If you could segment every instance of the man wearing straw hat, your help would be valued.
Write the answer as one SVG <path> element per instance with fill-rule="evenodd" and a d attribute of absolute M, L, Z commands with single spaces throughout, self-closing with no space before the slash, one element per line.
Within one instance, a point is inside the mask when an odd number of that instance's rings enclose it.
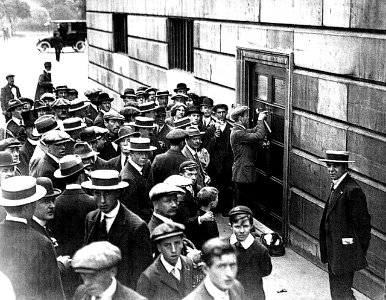
<path fill-rule="evenodd" d="M 370 217 L 367 207 L 366 197 L 358 184 L 348 173 L 348 163 L 355 162 L 348 159 L 350 154 L 346 151 L 338 151 L 326 150 L 326 158 L 320 160 L 326 162 L 328 171 L 331 181 L 331 190 L 324 209 L 320 227 L 320 247 L 321 261 L 328 264 L 329 277 L 331 297 L 333 300 L 338 299 L 355 299 L 351 288 L 353 283 L 354 272 L 367 267 L 366 254 L 371 236 L 371 230 Z"/>
<path fill-rule="evenodd" d="M 149 197 L 149 193 L 154 184 L 149 158 L 151 154 L 156 148 L 156 147 L 150 145 L 150 139 L 146 138 L 130 138 L 130 143 L 127 149 L 131 152 L 127 162 L 121 172 L 122 180 L 128 182 L 128 187 L 124 190 L 122 201 L 129 209 L 143 219 L 146 223 L 149 222 L 152 214 L 151 205 Z"/>
<path fill-rule="evenodd" d="M 47 192 L 44 187 L 36 184 L 36 179 L 30 176 L 18 176 L 5 179 L 2 183 L 1 190 L 0 205 L 4 206 L 7 212 L 6 220 L 0 225 L 0 269 L 10 280 L 14 288 L 17 299 L 41 299 L 45 300 L 58 299 L 65 299 L 64 296 L 54 249 L 50 240 L 27 225 L 27 220 L 33 216 L 36 206 L 36 202 L 45 196 Z"/>
<path fill-rule="evenodd" d="M 150 234 L 145 222 L 132 212 L 123 204 L 118 200 L 123 188 L 127 187 L 128 183 L 120 180 L 118 171 L 114 170 L 96 170 L 91 173 L 91 181 L 81 183 L 82 187 L 89 190 L 92 190 L 98 209 L 89 213 L 86 218 L 85 243 L 88 244 L 97 241 L 103 240 L 108 241 L 119 248 L 122 253 L 122 261 L 118 266 L 117 275 L 117 279 L 125 286 L 135 289 L 137 281 L 140 275 L 152 262 L 152 253 L 150 239 Z"/>

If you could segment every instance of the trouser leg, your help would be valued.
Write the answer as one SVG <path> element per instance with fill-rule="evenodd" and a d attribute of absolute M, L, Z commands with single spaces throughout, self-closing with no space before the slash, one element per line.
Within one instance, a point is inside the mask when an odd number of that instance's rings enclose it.
<path fill-rule="evenodd" d="M 353 282 L 354 272 L 344 273 L 346 274 L 335 275 L 331 273 L 331 271 L 330 270 L 329 275 L 330 291 L 332 300 L 355 300 L 356 298 L 354 297 L 352 288 Z"/>

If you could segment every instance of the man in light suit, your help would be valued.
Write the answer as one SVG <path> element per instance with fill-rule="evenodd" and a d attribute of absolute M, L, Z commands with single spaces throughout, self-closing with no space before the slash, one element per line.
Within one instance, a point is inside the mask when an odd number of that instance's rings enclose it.
<path fill-rule="evenodd" d="M 146 299 L 133 290 L 121 284 L 115 277 L 117 273 L 117 268 L 122 258 L 120 249 L 108 242 L 103 241 L 92 243 L 77 251 L 73 257 L 72 266 L 75 272 L 79 273 L 84 283 L 78 287 L 73 298 L 75 300 L 104 299 L 121 299 L 144 300 Z"/>
<path fill-rule="evenodd" d="M 326 150 L 326 159 L 320 159 L 326 162 L 329 174 L 332 181 L 330 194 L 325 206 L 320 226 L 320 245 L 321 261 L 328 264 L 329 277 L 331 297 L 333 300 L 338 299 L 355 299 L 351 288 L 353 283 L 354 272 L 367 267 L 366 254 L 371 236 L 371 230 L 370 217 L 367 207 L 366 197 L 358 184 L 348 173 L 348 163 L 354 162 L 349 160 L 349 153 L 345 151 L 338 151 Z"/>
<path fill-rule="evenodd" d="M 150 234 L 145 222 L 129 210 L 118 200 L 123 188 L 127 187 L 128 183 L 120 180 L 118 171 L 114 170 L 96 170 L 91 173 L 91 181 L 83 182 L 81 187 L 93 191 L 94 198 L 97 204 L 98 209 L 89 213 L 86 218 L 85 240 L 85 244 L 103 240 L 108 241 L 119 248 L 122 254 L 122 262 L 118 265 L 117 278 L 123 285 L 134 289 L 140 275 L 152 262 L 152 254 L 150 238 Z"/>
<path fill-rule="evenodd" d="M 156 259 L 153 264 L 148 267 L 141 275 L 138 281 L 137 287 L 137 291 L 149 299 L 159 299 L 178 300 L 189 294 L 193 288 L 193 268 L 191 259 L 180 254 L 183 248 L 183 235 L 184 227 L 181 223 L 171 223 L 164 223 L 156 227 L 151 234 L 152 241 L 156 243 L 160 255 Z"/>
<path fill-rule="evenodd" d="M 245 299 L 244 289 L 240 282 L 236 279 L 237 271 L 237 259 L 235 249 L 229 242 L 229 240 L 222 240 L 219 238 L 212 238 L 203 245 L 201 258 L 204 264 L 203 270 L 206 275 L 205 279 L 200 284 L 196 289 L 183 299 L 186 300 L 204 300 L 221 299 L 240 300 Z"/>
<path fill-rule="evenodd" d="M 235 184 L 236 189 L 234 199 L 235 205 L 245 205 L 249 207 L 254 207 L 252 201 L 256 199 L 255 184 L 257 177 L 255 170 L 256 152 L 256 148 L 265 135 L 265 127 L 263 121 L 266 117 L 266 112 L 259 112 L 257 124 L 253 129 L 247 129 L 249 121 L 248 106 L 241 106 L 235 108 L 231 113 L 231 117 L 235 122 L 230 135 L 230 142 L 234 157 L 234 162 L 232 168 L 232 180 Z"/>
<path fill-rule="evenodd" d="M 30 176 L 16 176 L 2 180 L 1 187 L 1 191 L 0 204 L 6 208 L 7 214 L 6 219 L 0 226 L 0 269 L 10 280 L 13 286 L 17 299 L 40 299 L 44 300 L 61 299 L 65 299 L 63 291 L 56 259 L 55 252 L 50 240 L 27 225 L 27 219 L 31 219 L 36 207 L 36 202 L 46 195 L 46 191 L 44 187 L 36 184 L 36 179 Z"/>

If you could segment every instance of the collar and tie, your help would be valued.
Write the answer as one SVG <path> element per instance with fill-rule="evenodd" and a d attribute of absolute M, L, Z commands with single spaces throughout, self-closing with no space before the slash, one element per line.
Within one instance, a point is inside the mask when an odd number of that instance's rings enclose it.
<path fill-rule="evenodd" d="M 169 272 L 179 281 L 180 281 L 181 277 L 181 275 L 179 270 L 176 266 Z"/>
<path fill-rule="evenodd" d="M 236 248 L 236 249 L 240 251 L 240 250 L 244 250 L 244 248 L 240 242 L 238 241 L 234 244 Z"/>
<path fill-rule="evenodd" d="M 99 240 L 107 240 L 107 231 L 106 216 L 101 216 L 101 218 L 103 217 L 100 222 L 98 228 L 99 236 Z"/>

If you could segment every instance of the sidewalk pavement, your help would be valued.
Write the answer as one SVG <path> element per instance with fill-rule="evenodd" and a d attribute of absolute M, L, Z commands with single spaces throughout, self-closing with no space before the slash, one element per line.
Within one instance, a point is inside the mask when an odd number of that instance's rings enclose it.
<path fill-rule="evenodd" d="M 264 288 L 267 300 L 288 300 L 286 299 L 309 300 L 313 299 L 322 300 L 330 300 L 328 276 L 328 273 L 312 263 L 289 248 L 286 248 L 286 254 L 281 257 L 272 257 L 273 270 L 271 274 L 263 279 Z M 221 237 L 226 237 L 231 235 L 228 218 L 225 218 L 217 213 L 216 218 Z M 268 233 L 272 231 L 267 227 L 255 220 L 255 226 L 259 233 Z M 354 294 L 357 300 L 367 300 L 369 298 L 354 289 Z"/>

